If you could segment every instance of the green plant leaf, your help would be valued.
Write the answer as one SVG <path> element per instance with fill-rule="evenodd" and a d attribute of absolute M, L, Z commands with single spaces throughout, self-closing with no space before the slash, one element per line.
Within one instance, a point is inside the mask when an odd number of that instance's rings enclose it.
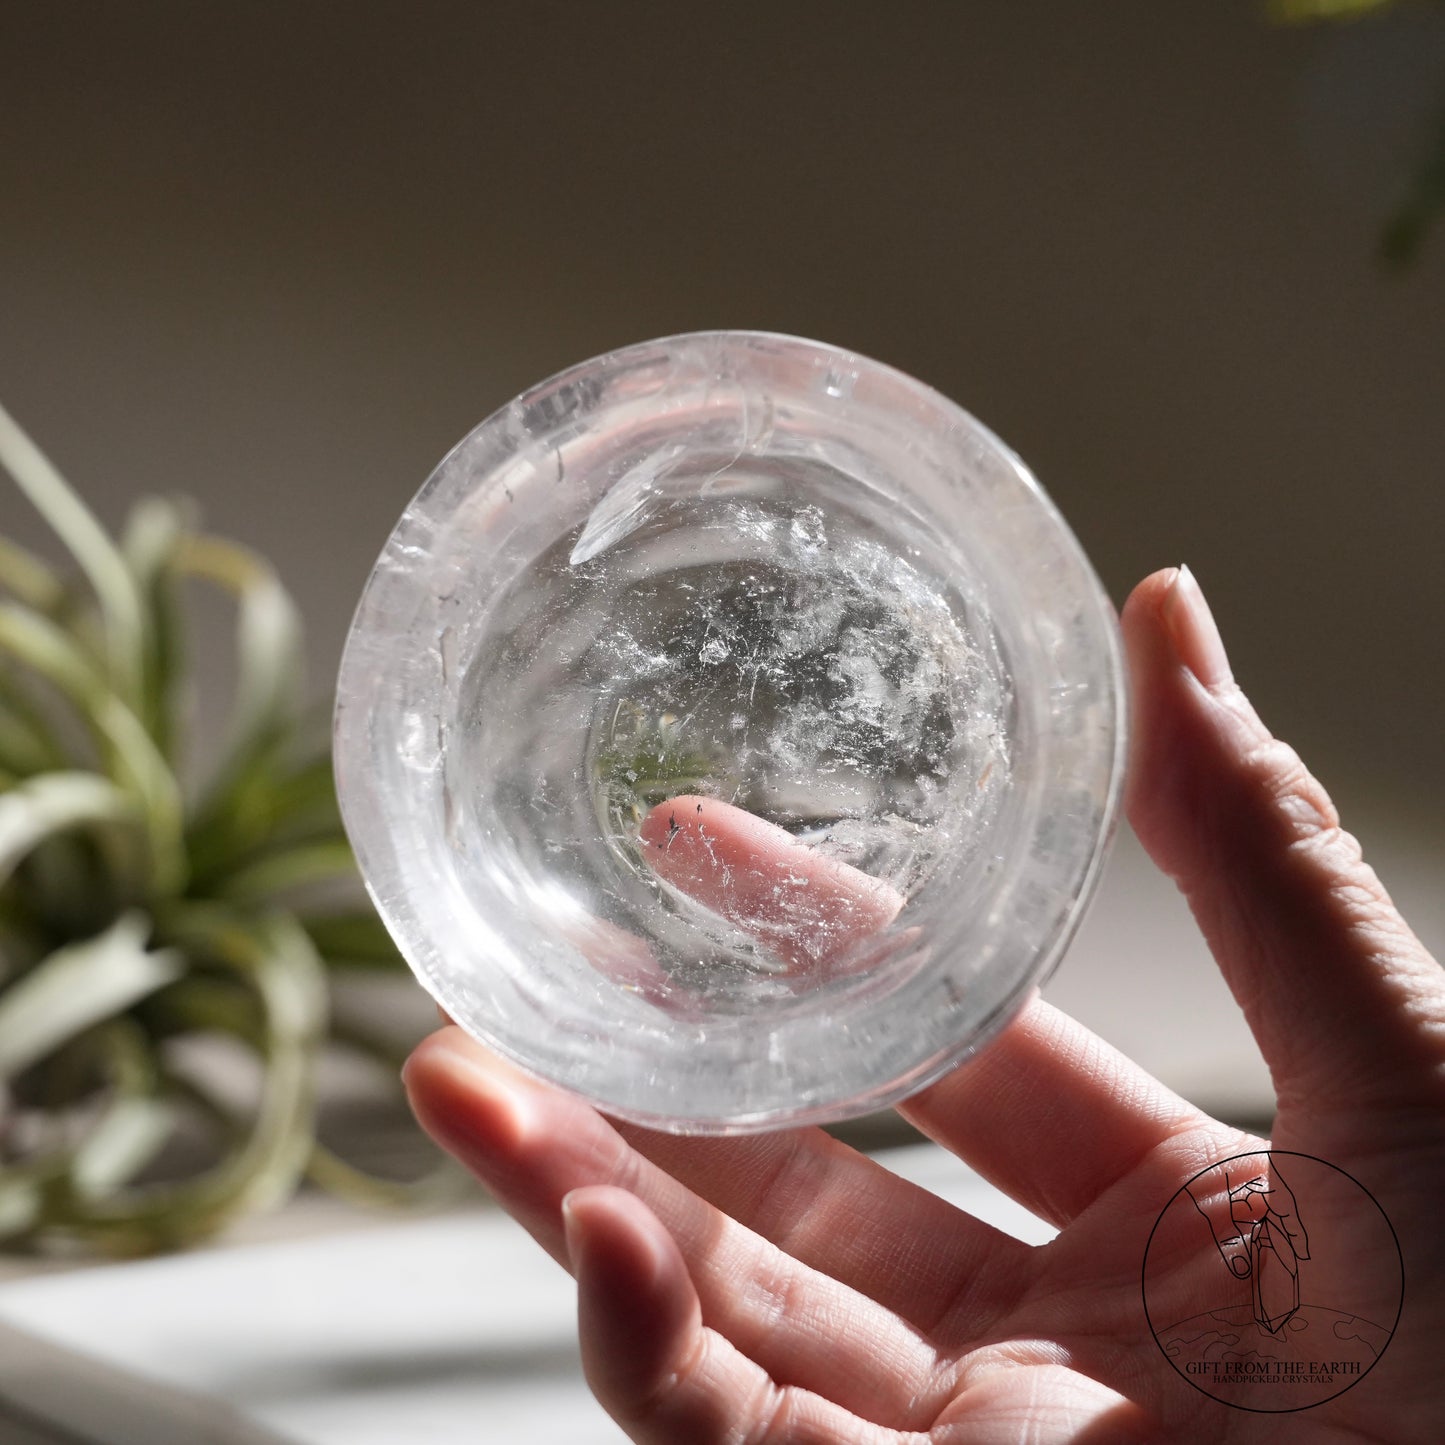
<path fill-rule="evenodd" d="M 27 606 L 49 613 L 60 605 L 65 589 L 58 575 L 48 564 L 3 536 L 0 536 L 0 584 Z"/>
<path fill-rule="evenodd" d="M 0 1170 L 0 1241 L 15 1239 L 29 1232 L 40 1221 L 44 1202 L 44 1170 L 37 1166 L 29 1164 Z"/>
<path fill-rule="evenodd" d="M 374 1179 L 316 1143 L 314 1089 L 328 1024 L 327 966 L 394 966 L 399 957 L 377 918 L 362 911 L 333 912 L 304 927 L 279 901 L 357 877 L 337 806 L 328 748 L 329 707 L 302 710 L 300 620 L 290 597 L 265 559 L 231 542 L 197 533 L 187 503 L 145 498 L 132 509 L 119 546 L 12 420 L 0 411 L 0 459 L 73 555 L 83 576 L 73 578 L 0 538 L 0 1106 L 11 1103 L 2 1080 L 14 1075 L 27 1121 L 20 1158 L 0 1172 L 0 1234 L 132 1253 L 186 1244 L 289 1194 L 305 1171 L 342 1194 L 374 1204 L 434 1199 L 442 1181 Z M 188 642 L 183 604 L 196 580 L 235 598 L 237 684 L 221 764 L 188 818 L 180 784 Z M 205 1074 L 186 1079 L 187 1050 L 173 1041 L 223 1033 L 253 1054 L 260 1073 L 260 1106 L 243 1113 L 210 1096 Z M 210 1130 L 220 1163 L 180 1181 L 134 1182 L 183 1117 Z M 394 1076 L 397 1062 L 383 1045 L 351 1041 Z"/>
<path fill-rule="evenodd" d="M 0 767 L 15 777 L 26 776 L 59 766 L 63 761 L 45 735 L 32 726 L 24 716 L 7 706 L 5 700 L 0 697 Z M 0 783 L 0 790 L 7 785 Z"/>
<path fill-rule="evenodd" d="M 0 604 L 0 652 L 7 652 L 29 667 L 68 698 L 104 750 L 108 769 L 115 781 L 133 793 L 145 813 L 151 848 L 151 861 L 156 887 L 163 892 L 179 888 L 186 874 L 183 841 L 183 805 L 179 783 L 138 717 L 110 688 L 70 637 L 50 619 L 15 603 Z"/>
<path fill-rule="evenodd" d="M 140 831 L 141 814 L 134 798 L 109 780 L 90 772 L 50 772 L 28 779 L 0 795 L 0 884 L 4 883 L 21 860 L 47 839 L 81 828 L 112 829 L 119 826 Z"/>
<path fill-rule="evenodd" d="M 62 1043 L 127 1007 L 179 976 L 185 965 L 180 955 L 170 950 L 151 951 L 146 946 L 151 921 L 138 910 L 123 915 L 106 932 L 94 938 L 56 951 L 0 994 L 0 1078 L 13 1077 Z"/>
<path fill-rule="evenodd" d="M 263 1089 L 258 1108 L 229 1156 L 217 1167 L 183 1183 L 122 1192 L 91 1203 L 68 1223 L 73 1232 L 118 1253 L 133 1253 L 186 1244 L 209 1235 L 237 1216 L 281 1202 L 294 1188 L 309 1160 L 313 1141 L 315 1064 L 325 1034 L 327 1013 L 324 968 L 303 931 L 283 914 L 259 920 L 243 919 L 220 906 L 202 904 L 177 908 L 169 924 L 187 947 L 230 969 L 256 991 L 264 1012 Z"/>
<path fill-rule="evenodd" d="M 13 898 L 0 905 L 0 991 L 11 981 L 32 968 L 49 950 L 48 941 Z M 4 1118 L 4 1090 L 0 1087 L 0 1118 Z"/>
<path fill-rule="evenodd" d="M 231 729 L 217 774 L 200 815 L 223 808 L 226 792 L 244 783 L 246 772 L 287 729 L 298 711 L 301 682 L 301 624 L 296 607 L 271 566 L 263 558 L 245 548 L 211 536 L 189 537 L 178 552 L 177 564 L 181 571 L 230 591 L 237 599 L 237 682 Z"/>
<path fill-rule="evenodd" d="M 100 1040 L 112 1086 L 112 1098 L 86 1134 L 70 1151 L 65 1175 L 69 1191 L 85 1199 L 101 1198 L 130 1181 L 159 1151 L 175 1128 L 175 1108 L 158 1094 L 160 1077 L 143 1031 L 129 1018 L 115 1018 L 102 1032 Z"/>
<path fill-rule="evenodd" d="M 259 1051 L 265 1047 L 265 1016 L 261 1002 L 253 988 L 237 978 L 192 972 L 146 999 L 135 1011 L 150 1037 L 157 1042 L 187 1033 L 198 1032 L 218 1032 L 232 1035 Z M 158 927 L 164 937 L 164 924 Z"/>
<path fill-rule="evenodd" d="M 301 923 L 329 967 L 375 967 L 396 968 L 402 959 L 395 943 L 381 920 L 374 912 L 367 911 L 302 918 Z"/>
<path fill-rule="evenodd" d="M 134 578 L 145 612 L 146 624 L 143 635 L 141 694 L 137 711 L 162 756 L 173 764 L 177 761 L 184 703 L 185 641 L 174 564 L 190 528 L 192 509 L 177 501 L 151 497 L 139 499 L 131 509 L 120 547 Z"/>
<path fill-rule="evenodd" d="M 4 408 L 0 406 L 0 462 L 72 554 L 95 591 L 104 619 L 111 684 L 125 701 L 133 703 L 139 698 L 142 670 L 142 606 L 136 586 L 120 552 L 89 509 Z"/>
<path fill-rule="evenodd" d="M 220 890 L 226 898 L 236 903 L 257 903 L 312 887 L 356 879 L 356 866 L 350 846 L 343 834 L 331 839 L 306 843 L 265 856 L 232 874 Z"/>
<path fill-rule="evenodd" d="M 325 1145 L 315 1144 L 307 1169 L 307 1177 L 330 1193 L 367 1208 L 415 1208 L 436 1207 L 462 1197 L 468 1186 L 468 1176 L 448 1157 L 442 1156 L 438 1164 L 415 1179 L 404 1180 L 376 1175 L 353 1164 Z M 397 1077 L 411 1046 L 353 1022 L 335 1018 L 331 1031 L 333 1045 L 339 1045 L 380 1068 L 389 1077 Z"/>
<path fill-rule="evenodd" d="M 22 668 L 0 667 L 0 732 L 4 735 L 17 771 L 25 773 L 78 766 L 80 761 L 71 755 L 78 750 L 73 745 L 85 739 L 74 736 L 67 737 L 52 713 L 47 713 L 35 695 L 34 689 Z M 88 757 L 83 760 L 89 765 L 94 758 Z M 25 611 L 36 611 L 26 605 Z"/>
<path fill-rule="evenodd" d="M 402 1180 L 374 1175 L 349 1162 L 324 1145 L 315 1144 L 305 1173 L 312 1182 L 336 1196 L 365 1208 L 433 1208 L 463 1197 L 468 1186 L 467 1178 L 451 1161 L 444 1161 L 417 1179 Z"/>
<path fill-rule="evenodd" d="M 329 752 L 285 770 L 267 760 L 257 760 L 236 782 L 226 797 L 224 811 L 211 813 L 207 818 L 193 820 L 187 834 L 195 890 L 206 893 L 227 873 L 266 854 L 301 843 L 340 835 L 341 827 Z"/>
<path fill-rule="evenodd" d="M 46 1149 L 0 1179 L 0 1240 L 19 1239 L 38 1228 L 79 1217 L 88 1202 L 123 1186 L 153 1157 L 173 1130 L 175 1111 L 172 1101 L 157 1095 L 170 1082 L 161 1077 L 142 1030 L 127 1017 L 116 1017 L 88 1032 L 86 1058 L 104 1072 L 109 1097 L 102 1108 L 73 1110 L 73 1116 L 48 1120 L 49 1133 L 62 1139 L 58 1147 Z"/>
<path fill-rule="evenodd" d="M 75 640 L 53 619 L 35 610 L 13 602 L 2 602 L 0 606 L 0 646 L 63 693 L 83 715 L 94 698 L 111 692 L 107 680 Z"/>

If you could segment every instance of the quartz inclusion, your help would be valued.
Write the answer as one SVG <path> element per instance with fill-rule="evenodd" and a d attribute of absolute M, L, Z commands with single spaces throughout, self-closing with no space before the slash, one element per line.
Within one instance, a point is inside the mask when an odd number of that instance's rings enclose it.
<path fill-rule="evenodd" d="M 684 554 L 677 566 L 630 580 L 612 596 L 608 627 L 588 653 L 597 703 L 590 721 L 590 769 L 606 831 L 623 835 L 646 807 L 682 791 L 708 793 L 767 818 L 906 889 L 915 883 L 947 829 L 961 790 L 1003 759 L 999 730 L 988 728 L 980 703 L 999 687 L 963 630 L 943 586 L 881 541 L 829 519 L 815 504 L 787 511 L 731 500 L 713 508 L 705 529 L 731 538 L 740 555 L 698 561 Z M 589 563 L 605 569 L 605 553 Z"/>

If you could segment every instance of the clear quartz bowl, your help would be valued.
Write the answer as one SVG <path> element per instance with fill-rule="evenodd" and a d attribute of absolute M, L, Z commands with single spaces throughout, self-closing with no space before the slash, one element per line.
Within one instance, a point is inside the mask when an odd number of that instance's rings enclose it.
<path fill-rule="evenodd" d="M 373 901 L 419 979 L 460 1026 L 528 1071 L 587 1097 L 610 1114 L 674 1132 L 728 1133 L 843 1118 L 898 1102 L 988 1042 L 1051 972 L 1081 919 L 1107 853 L 1123 774 L 1126 701 L 1116 616 L 1078 543 L 1020 459 L 960 407 L 900 371 L 835 347 L 777 334 L 715 331 L 634 344 L 543 381 L 481 424 L 449 454 L 404 512 L 367 583 L 345 650 L 337 699 L 334 754 L 344 819 Z"/>

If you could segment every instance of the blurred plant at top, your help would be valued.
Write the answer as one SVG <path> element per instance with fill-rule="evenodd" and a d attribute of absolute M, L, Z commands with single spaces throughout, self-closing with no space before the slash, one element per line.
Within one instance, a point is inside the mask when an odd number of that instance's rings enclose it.
<path fill-rule="evenodd" d="M 199 531 L 185 503 L 151 498 L 137 502 L 117 543 L 7 414 L 0 408 L 0 464 L 48 522 L 78 566 L 70 577 L 0 535 L 0 1241 L 13 1246 L 76 1245 L 124 1255 L 183 1245 L 286 1197 L 303 1177 L 368 1203 L 424 1198 L 442 1186 L 442 1175 L 408 1183 L 368 1176 L 316 1139 L 317 1065 L 328 1046 L 358 1052 L 394 1073 L 399 1047 L 329 1016 L 329 978 L 342 970 L 395 967 L 399 956 L 371 908 L 326 897 L 356 877 L 336 804 L 324 719 L 301 709 L 300 622 L 292 602 L 266 561 L 237 544 Z M 188 583 L 222 589 L 237 605 L 236 674 L 228 737 L 210 780 L 190 798 L 180 780 L 190 699 L 185 598 Z M 255 1096 L 239 1105 L 194 1068 L 195 1038 L 223 1035 L 255 1062 Z M 184 1130 L 207 1141 L 199 1162 L 177 1173 L 154 1166 Z"/>
<path fill-rule="evenodd" d="M 1445 94 L 1441 95 L 1433 128 L 1423 140 L 1418 161 L 1401 200 L 1386 223 L 1380 238 L 1380 257 L 1390 267 L 1403 268 L 1415 261 L 1435 220 L 1445 208 Z M 1408 0 L 1268 0 L 1267 9 L 1271 19 L 1283 24 L 1354 21 L 1404 7 Z"/>

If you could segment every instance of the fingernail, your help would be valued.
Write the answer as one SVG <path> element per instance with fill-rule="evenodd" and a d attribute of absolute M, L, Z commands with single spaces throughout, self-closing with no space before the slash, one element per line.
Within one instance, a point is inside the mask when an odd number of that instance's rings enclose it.
<path fill-rule="evenodd" d="M 1215 621 L 1197 581 L 1187 566 L 1181 566 L 1164 600 L 1163 613 L 1175 654 L 1204 687 L 1212 688 L 1233 680 L 1226 652 Z"/>

